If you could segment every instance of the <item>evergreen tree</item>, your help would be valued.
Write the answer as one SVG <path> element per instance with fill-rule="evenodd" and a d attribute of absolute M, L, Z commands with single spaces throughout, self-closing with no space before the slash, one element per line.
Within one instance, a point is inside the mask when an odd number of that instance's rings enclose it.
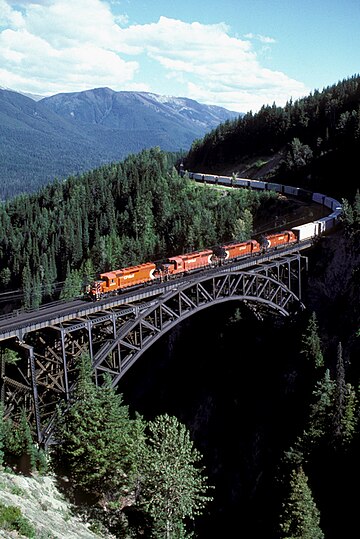
<path fill-rule="evenodd" d="M 341 218 L 345 225 L 345 228 L 348 234 L 351 231 L 355 221 L 353 208 L 347 199 L 342 199 L 342 211 Z"/>
<path fill-rule="evenodd" d="M 39 307 L 41 303 L 42 297 L 42 290 L 41 279 L 38 273 L 36 273 L 32 279 L 32 288 L 31 303 L 31 307 L 35 309 Z"/>
<path fill-rule="evenodd" d="M 23 304 L 26 310 L 27 309 L 31 307 L 32 299 L 32 286 L 31 273 L 30 268 L 28 263 L 26 263 L 22 272 L 22 278 L 23 300 Z"/>
<path fill-rule="evenodd" d="M 335 383 L 330 377 L 330 372 L 327 368 L 321 381 L 318 381 L 312 394 L 313 399 L 310 405 L 309 417 L 306 428 L 300 436 L 298 436 L 294 444 L 284 455 L 284 464 L 289 468 L 299 467 L 309 460 L 312 451 L 317 447 L 325 440 L 329 441 L 329 434 L 331 430 L 334 403 Z"/>
<path fill-rule="evenodd" d="M 149 423 L 149 436 L 147 446 L 143 456 L 144 475 L 141 493 L 142 505 L 154 520 L 154 538 L 174 539 L 181 537 L 180 532 L 186 518 L 192 519 L 203 511 L 206 503 L 212 499 L 207 495 L 206 477 L 202 475 L 203 469 L 200 465 L 201 455 L 194 447 L 187 428 L 174 417 L 163 415 Z"/>
<path fill-rule="evenodd" d="M 35 446 L 30 427 L 29 423 L 27 419 L 25 410 L 23 409 L 21 414 L 20 423 L 18 427 L 18 437 L 21 447 L 22 454 L 27 456 L 29 460 L 29 470 L 33 472 L 36 468 L 37 460 L 37 450 Z"/>
<path fill-rule="evenodd" d="M 21 412 L 19 423 L 15 423 L 10 419 L 4 419 L 2 428 L 4 459 L 6 463 L 14 462 L 23 472 L 28 473 L 40 468 L 42 472 L 46 466 L 46 460 L 44 457 L 44 452 L 39 450 L 36 446 L 33 439 L 30 426 L 24 408 Z"/>
<path fill-rule="evenodd" d="M 345 370 L 343 361 L 342 350 L 342 345 L 339 341 L 337 351 L 336 374 L 336 379 L 335 400 L 334 404 L 333 427 L 333 432 L 335 441 L 337 446 L 342 438 L 343 430 L 343 422 L 345 414 L 346 404 L 346 389 Z"/>
<path fill-rule="evenodd" d="M 2 287 L 5 287 L 10 283 L 11 279 L 11 272 L 9 268 L 7 266 L 0 271 L 0 283 Z"/>
<path fill-rule="evenodd" d="M 282 505 L 282 511 L 280 517 L 280 539 L 324 539 L 324 534 L 320 527 L 320 514 L 313 498 L 311 490 L 308 484 L 308 479 L 304 472 L 303 468 L 301 466 L 296 470 L 291 470 L 288 495 Z"/>
<path fill-rule="evenodd" d="M 293 168 L 298 169 L 304 166 L 311 161 L 313 155 L 310 147 L 306 144 L 302 144 L 298 138 L 294 138 L 291 143 L 289 153 L 287 158 L 288 162 L 289 168 Z"/>
<path fill-rule="evenodd" d="M 360 190 L 358 189 L 357 189 L 353 206 L 353 210 L 354 222 L 358 230 L 359 228 L 360 230 Z"/>
<path fill-rule="evenodd" d="M 15 365 L 20 359 L 20 357 L 18 353 L 14 350 L 7 348 L 6 348 L 2 350 L 2 352 L 1 356 L 3 361 L 7 364 Z"/>
<path fill-rule="evenodd" d="M 5 432 L 4 425 L 5 420 L 4 415 L 4 407 L 2 402 L 0 402 L 0 470 L 2 469 L 4 461 L 4 436 Z"/>
<path fill-rule="evenodd" d="M 335 448 L 338 448 L 345 445 L 350 442 L 355 432 L 357 422 L 356 411 L 357 400 L 355 391 L 351 384 L 346 384 L 345 373 L 345 369 L 343 360 L 342 345 L 340 341 L 337 350 L 336 375 L 336 382 L 334 402 L 333 421 L 333 436 Z"/>
<path fill-rule="evenodd" d="M 318 331 L 318 326 L 316 314 L 317 313 L 313 312 L 310 317 L 306 331 L 302 338 L 302 347 L 301 352 L 306 358 L 309 361 L 317 368 L 322 367 L 324 363 L 323 355 L 321 349 L 321 343 Z"/>
<path fill-rule="evenodd" d="M 326 369 L 322 380 L 317 383 L 313 392 L 313 396 L 314 400 L 310 407 L 309 424 L 307 431 L 307 435 L 309 443 L 312 444 L 316 443 L 320 440 L 330 431 L 333 411 L 335 388 L 335 382 L 331 378 L 329 369 Z"/>
<path fill-rule="evenodd" d="M 232 240 L 242 242 L 248 240 L 251 236 L 253 229 L 253 217 L 251 211 L 246 208 L 242 210 L 241 215 L 237 220 L 233 219 L 232 230 Z"/>
<path fill-rule="evenodd" d="M 68 262 L 67 268 L 67 272 L 66 279 L 64 285 L 60 294 L 60 299 L 72 299 L 80 296 L 84 289 L 83 285 L 83 281 L 80 270 L 70 270 L 70 265 Z"/>
<path fill-rule="evenodd" d="M 101 500 L 106 504 L 116 496 L 126 496 L 133 487 L 136 481 L 131 472 L 136 468 L 132 465 L 136 454 L 134 448 L 135 444 L 141 444 L 141 430 L 138 424 L 135 430 L 129 418 L 128 408 L 122 404 L 121 396 L 116 394 L 108 379 L 103 386 L 97 387 L 92 379 L 92 370 L 89 357 L 85 354 L 81 359 L 78 380 L 74 394 L 73 403 L 64 416 L 64 420 L 59 427 L 59 437 L 62 441 L 59 447 L 59 457 L 66 464 L 70 476 L 74 483 Z M 135 440 L 131 435 L 137 431 L 139 437 Z"/>
<path fill-rule="evenodd" d="M 357 428 L 359 423 L 359 419 L 357 411 L 358 401 L 355 390 L 351 384 L 347 382 L 346 386 L 345 401 L 345 409 L 344 416 L 342 422 L 343 431 L 342 436 L 344 445 L 348 445 L 352 440 L 357 431 Z"/>

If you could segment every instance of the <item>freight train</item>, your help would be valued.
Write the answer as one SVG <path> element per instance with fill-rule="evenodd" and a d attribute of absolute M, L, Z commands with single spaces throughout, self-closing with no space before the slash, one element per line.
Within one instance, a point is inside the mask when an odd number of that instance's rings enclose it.
<path fill-rule="evenodd" d="M 299 188 L 280 184 L 248 179 L 189 172 L 187 173 L 190 179 L 200 182 L 235 187 L 245 187 L 253 189 L 265 189 L 297 197 L 320 204 L 332 211 L 329 215 L 320 219 L 273 234 L 266 235 L 259 241 L 253 239 L 239 243 L 233 242 L 210 249 L 177 255 L 160 262 L 149 262 L 99 274 L 99 278 L 87 287 L 86 296 L 95 302 L 107 296 L 117 294 L 130 288 L 152 283 L 165 281 L 194 272 L 211 268 L 234 261 L 242 257 L 258 256 L 268 250 L 278 249 L 297 242 L 309 241 L 332 229 L 338 221 L 342 210 L 340 203 L 335 199 L 319 193 L 315 193 Z M 185 175 L 184 171 L 180 169 L 180 174 Z"/>

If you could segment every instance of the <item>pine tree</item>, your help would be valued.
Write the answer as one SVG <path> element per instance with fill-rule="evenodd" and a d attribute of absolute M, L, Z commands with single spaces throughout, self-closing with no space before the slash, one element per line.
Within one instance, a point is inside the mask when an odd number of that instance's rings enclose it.
<path fill-rule="evenodd" d="M 143 456 L 144 475 L 141 493 L 143 506 L 153 519 L 154 523 L 154 537 L 167 539 L 180 537 L 179 533 L 183 525 L 183 520 L 187 517 L 193 519 L 196 515 L 201 514 L 205 506 L 211 499 L 207 494 L 206 478 L 203 474 L 203 469 L 200 465 L 201 457 L 200 453 L 195 449 L 189 433 L 185 426 L 174 417 L 163 415 L 149 423 L 149 436 L 147 446 Z"/>
<path fill-rule="evenodd" d="M 83 291 L 83 281 L 80 270 L 71 270 L 68 262 L 67 267 L 67 272 L 65 282 L 62 290 L 60 294 L 60 299 L 72 299 L 80 296 Z"/>
<path fill-rule="evenodd" d="M 289 150 L 287 156 L 287 164 L 290 169 L 299 169 L 304 166 L 311 161 L 313 155 L 311 148 L 307 145 L 302 143 L 298 138 L 294 138 L 289 146 Z"/>
<path fill-rule="evenodd" d="M 32 286 L 31 307 L 33 308 L 37 308 L 40 306 L 42 298 L 42 288 L 40 275 L 37 272 L 33 277 L 32 282 Z"/>
<path fill-rule="evenodd" d="M 324 535 L 320 527 L 320 514 L 313 498 L 311 490 L 308 484 L 308 479 L 304 472 L 303 467 L 292 471 L 290 475 L 289 490 L 288 494 L 282 505 L 282 512 L 280 516 L 280 539 L 323 539 Z"/>
<path fill-rule="evenodd" d="M 339 341 L 337 351 L 336 374 L 336 379 L 335 400 L 334 404 L 333 427 L 333 432 L 335 444 L 338 447 L 341 443 L 343 434 L 346 405 L 346 388 L 345 371 L 342 353 L 342 345 Z"/>
<path fill-rule="evenodd" d="M 63 441 L 59 446 L 59 457 L 66 464 L 70 476 L 74 483 L 95 496 L 102 499 L 103 503 L 107 504 L 117 498 L 128 496 L 130 491 L 135 489 L 136 479 L 133 472 L 137 467 L 133 464 L 136 454 L 135 445 L 141 445 L 141 431 L 139 418 L 135 430 L 129 416 L 128 408 L 122 404 L 122 399 L 111 386 L 110 380 L 106 380 L 104 385 L 97 387 L 92 379 L 92 370 L 89 357 L 85 354 L 81 359 L 78 382 L 75 390 L 73 403 L 64 416 L 64 420 L 59 427 L 59 438 Z M 132 436 L 135 432 L 139 435 L 137 439 Z"/>
<path fill-rule="evenodd" d="M 18 429 L 19 435 L 19 439 L 21 446 L 23 456 L 24 454 L 29 460 L 29 470 L 33 472 L 36 468 L 37 460 L 37 450 L 35 446 L 30 427 L 29 423 L 27 419 L 25 410 L 23 409 L 21 414 L 20 423 Z"/>
<path fill-rule="evenodd" d="M 358 189 L 357 189 L 353 206 L 354 225 L 355 224 L 358 230 L 359 228 L 360 230 L 360 190 Z"/>
<path fill-rule="evenodd" d="M 31 307 L 32 299 L 32 284 L 31 273 L 30 268 L 28 263 L 26 263 L 23 269 L 22 274 L 22 278 L 23 300 L 23 304 L 26 310 L 27 309 Z"/>
<path fill-rule="evenodd" d="M 316 443 L 320 440 L 330 431 L 333 411 L 335 388 L 335 382 L 331 378 L 329 369 L 326 369 L 322 380 L 317 383 L 313 392 L 313 396 L 314 400 L 310 407 L 309 424 L 307 431 L 307 437 L 310 444 Z"/>
<path fill-rule="evenodd" d="M 343 361 L 342 345 L 340 341 L 337 350 L 336 375 L 336 382 L 334 402 L 333 421 L 333 432 L 334 444 L 337 449 L 342 446 L 347 445 L 352 439 L 355 432 L 358 419 L 356 414 L 357 402 L 355 389 L 348 383 L 346 383 L 344 362 Z"/>
<path fill-rule="evenodd" d="M 306 358 L 309 361 L 317 368 L 322 367 L 324 363 L 323 357 L 321 349 L 321 343 L 318 331 L 319 331 L 317 319 L 315 311 L 313 312 L 310 317 L 306 331 L 302 338 L 302 348 L 301 352 Z"/>
<path fill-rule="evenodd" d="M 325 440 L 329 441 L 329 434 L 331 431 L 334 403 L 335 387 L 335 383 L 330 377 L 330 371 L 326 369 L 323 378 L 317 382 L 314 390 L 312 394 L 313 398 L 310 406 L 309 417 L 306 428 L 301 435 L 296 438 L 295 442 L 284 455 L 284 464 L 289 468 L 299 467 L 305 462 L 307 462 L 311 453 L 319 444 Z"/>
<path fill-rule="evenodd" d="M 18 353 L 14 350 L 7 348 L 6 348 L 2 350 L 1 357 L 3 361 L 7 364 L 14 365 L 21 359 Z"/>
<path fill-rule="evenodd" d="M 347 199 L 342 199 L 342 212 L 341 216 L 343 223 L 344 221 L 345 228 L 348 234 L 350 234 L 355 221 L 354 213 L 353 209 L 351 205 Z"/>
<path fill-rule="evenodd" d="M 5 419 L 4 418 L 4 407 L 1 401 L 0 403 L 0 470 L 2 469 L 4 461 L 4 437 L 5 433 L 4 424 Z"/>
<path fill-rule="evenodd" d="M 0 272 L 0 283 L 4 288 L 10 283 L 11 279 L 11 271 L 8 267 L 4 267 Z"/>
<path fill-rule="evenodd" d="M 347 382 L 346 386 L 345 401 L 345 411 L 344 416 L 342 420 L 343 434 L 343 444 L 348 445 L 352 440 L 356 432 L 359 423 L 359 419 L 357 411 L 358 401 L 355 390 L 351 384 Z"/>
<path fill-rule="evenodd" d="M 39 451 L 34 442 L 29 423 L 27 419 L 25 410 L 23 409 L 20 416 L 20 420 L 18 424 L 14 423 L 11 419 L 5 419 L 2 426 L 3 448 L 5 462 L 16 461 L 21 468 L 23 472 L 29 473 L 37 469 L 40 462 L 40 467 L 43 468 L 45 463 L 43 456 Z"/>

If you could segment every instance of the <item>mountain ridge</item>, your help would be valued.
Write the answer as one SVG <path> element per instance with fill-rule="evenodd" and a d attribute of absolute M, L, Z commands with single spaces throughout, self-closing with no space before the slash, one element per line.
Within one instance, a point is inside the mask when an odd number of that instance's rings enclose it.
<path fill-rule="evenodd" d="M 157 146 L 166 151 L 176 152 L 189 149 L 194 140 L 200 138 L 224 121 L 237 117 L 239 113 L 219 107 L 201 104 L 193 100 L 144 92 L 115 91 L 105 87 L 79 92 L 56 94 L 36 101 L 20 93 L 0 88 L 0 134 L 2 142 L 0 149 L 0 177 L 2 185 L 0 189 L 0 198 L 5 199 L 24 192 L 33 192 L 56 178 L 61 179 L 84 172 L 110 162 L 121 160 L 131 153 L 137 153 L 143 149 Z"/>

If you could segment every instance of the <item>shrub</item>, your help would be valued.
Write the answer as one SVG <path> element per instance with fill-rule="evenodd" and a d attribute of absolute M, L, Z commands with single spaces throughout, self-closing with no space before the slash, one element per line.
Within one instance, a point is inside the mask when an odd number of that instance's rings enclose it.
<path fill-rule="evenodd" d="M 0 528 L 7 530 L 12 530 L 16 531 L 22 535 L 31 539 L 35 538 L 36 534 L 35 529 L 28 519 L 22 515 L 20 508 L 15 506 L 7 506 L 1 503 L 0 504 Z"/>

